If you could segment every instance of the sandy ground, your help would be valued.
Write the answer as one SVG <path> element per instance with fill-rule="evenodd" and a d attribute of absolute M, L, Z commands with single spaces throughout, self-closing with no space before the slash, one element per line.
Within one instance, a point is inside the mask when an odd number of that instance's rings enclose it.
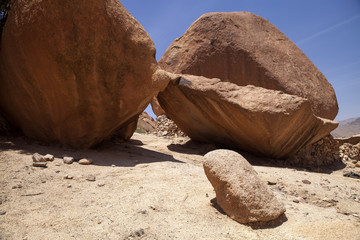
<path fill-rule="evenodd" d="M 360 180 L 342 177 L 342 169 L 326 173 L 309 172 L 304 169 L 294 169 L 253 163 L 261 178 L 274 184 L 269 186 L 286 207 L 286 221 L 277 227 L 259 228 L 238 224 L 211 205 L 210 200 L 215 198 L 215 193 L 202 168 L 203 155 L 215 147 L 208 145 L 201 145 L 190 142 L 186 144 L 184 139 L 167 139 L 149 135 L 135 134 L 130 142 L 121 144 L 106 142 L 94 150 L 76 151 L 42 144 L 20 137 L 0 138 L 0 209 L 3 213 L 0 217 L 0 239 L 176 239 L 330 239 L 360 240 Z M 56 157 L 53 162 L 49 162 L 47 168 L 37 168 L 32 166 L 32 155 L 35 151 L 41 154 L 52 154 Z M 86 156 L 94 160 L 94 165 L 64 164 L 61 158 L 64 155 L 79 157 Z M 87 181 L 89 175 L 95 176 L 97 181 Z M 312 184 L 306 184 L 301 180 L 308 180 Z M 74 179 L 64 179 L 70 175 Z"/>

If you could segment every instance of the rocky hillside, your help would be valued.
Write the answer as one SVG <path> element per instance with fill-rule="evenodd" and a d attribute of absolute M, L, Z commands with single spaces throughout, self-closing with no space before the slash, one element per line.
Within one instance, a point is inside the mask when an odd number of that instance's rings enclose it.
<path fill-rule="evenodd" d="M 347 137 L 355 135 L 360 134 L 360 117 L 356 118 L 353 118 L 347 119 L 343 121 L 340 121 L 339 124 L 338 128 L 333 131 L 332 134 L 335 137 Z"/>

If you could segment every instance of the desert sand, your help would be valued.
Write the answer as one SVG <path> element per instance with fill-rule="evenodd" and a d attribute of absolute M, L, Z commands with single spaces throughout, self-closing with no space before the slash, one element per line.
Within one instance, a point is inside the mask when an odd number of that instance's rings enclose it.
<path fill-rule="evenodd" d="M 271 189 L 286 208 L 286 219 L 276 226 L 264 227 L 243 225 L 233 220 L 211 204 L 211 200 L 215 198 L 215 193 L 202 168 L 203 156 L 209 151 L 214 150 L 215 146 L 195 143 L 186 138 L 167 138 L 135 133 L 130 142 L 118 143 L 106 141 L 93 150 L 78 151 L 41 143 L 22 137 L 0 137 L 0 218 L 0 239 L 184 239 L 315 239 L 335 239 L 360 240 L 360 180 L 343 177 L 341 168 L 327 169 L 322 173 L 301 169 L 282 166 L 272 161 L 262 160 L 247 154 L 246 157 L 264 181 L 268 182 Z M 42 154 L 53 154 L 56 160 L 47 163 L 47 168 L 32 167 L 32 156 L 35 152 Z M 94 160 L 93 165 L 64 164 L 62 159 L 64 155 L 80 158 L 86 157 Z M 95 181 L 90 181 L 89 175 L 95 176 Z"/>

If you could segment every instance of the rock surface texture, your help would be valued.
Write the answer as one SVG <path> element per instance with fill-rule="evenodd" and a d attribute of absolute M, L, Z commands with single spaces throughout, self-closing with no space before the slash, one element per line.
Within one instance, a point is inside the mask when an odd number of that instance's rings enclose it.
<path fill-rule="evenodd" d="M 158 91 L 166 86 L 167 82 L 159 72 L 155 57 L 155 47 L 152 41 L 141 25 L 131 16 L 118 0 L 81 0 L 75 1 L 65 0 L 40 1 L 36 0 L 19 0 L 13 2 L 2 34 L 1 53 L 0 110 L 10 122 L 20 128 L 29 137 L 49 142 L 59 142 L 64 145 L 78 148 L 89 147 L 97 144 L 117 129 L 122 128 L 126 139 L 136 128 L 137 117 L 145 108 Z"/>
<path fill-rule="evenodd" d="M 215 150 L 205 155 L 205 159 L 203 166 L 207 177 L 211 183 L 215 190 L 217 203 L 229 216 L 240 223 L 265 222 L 277 219 L 282 214 L 286 211 L 284 206 L 276 198 L 273 193 L 259 177 L 257 173 L 251 165 L 239 154 L 233 151 L 227 150 Z"/>
<path fill-rule="evenodd" d="M 157 117 L 158 117 L 165 114 L 165 112 L 160 105 L 157 98 L 155 97 L 154 97 L 151 102 L 151 106 L 154 113 Z"/>
<path fill-rule="evenodd" d="M 230 13 L 210 13 L 202 16 L 192 24 L 183 36 L 175 40 L 169 47 L 159 62 L 160 66 L 165 70 L 175 73 L 189 74 L 221 79 L 223 81 L 231 82 L 241 86 L 252 85 L 280 91 L 308 99 L 315 114 L 320 117 L 333 120 L 337 114 L 338 110 L 337 100 L 333 88 L 324 76 L 299 48 L 278 29 L 268 21 L 254 14 L 246 12 L 234 12 Z"/>
<path fill-rule="evenodd" d="M 303 98 L 292 95 L 285 94 L 281 92 L 252 86 L 240 86 L 227 82 L 221 82 L 221 80 L 189 75 L 183 75 L 180 79 L 169 84 L 165 91 L 159 93 L 158 98 L 161 105 L 165 110 L 167 114 L 185 134 L 196 141 L 215 143 L 240 149 L 260 155 L 275 158 L 285 158 L 297 152 L 304 146 L 312 143 L 328 135 L 337 126 L 335 122 L 317 117 L 313 114 L 309 101 Z"/>

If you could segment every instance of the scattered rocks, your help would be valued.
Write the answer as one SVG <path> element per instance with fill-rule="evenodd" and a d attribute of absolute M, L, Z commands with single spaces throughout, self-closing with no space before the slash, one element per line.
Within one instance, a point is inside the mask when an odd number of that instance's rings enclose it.
<path fill-rule="evenodd" d="M 86 179 L 88 181 L 92 181 L 92 182 L 96 181 L 96 177 L 93 175 L 91 174 L 87 176 Z"/>
<path fill-rule="evenodd" d="M 44 157 L 45 160 L 48 161 L 54 161 L 54 156 L 50 154 L 46 154 Z"/>
<path fill-rule="evenodd" d="M 17 189 L 22 188 L 22 185 L 21 184 L 17 184 L 17 185 L 12 186 L 12 189 Z"/>
<path fill-rule="evenodd" d="M 178 127 L 172 120 L 167 117 L 167 115 L 161 115 L 157 117 L 156 122 L 156 130 L 155 134 L 160 137 L 186 137 L 186 134 L 178 128 Z"/>
<path fill-rule="evenodd" d="M 330 135 L 327 136 L 312 144 L 306 146 L 301 149 L 295 155 L 291 157 L 286 161 L 294 165 L 312 167 L 327 165 L 331 165 L 332 164 L 342 162 L 339 158 L 339 145 L 340 145 L 339 141 L 335 139 Z"/>
<path fill-rule="evenodd" d="M 66 164 L 72 164 L 74 162 L 74 158 L 72 157 L 63 157 L 63 162 Z"/>
<path fill-rule="evenodd" d="M 268 188 L 266 184 L 260 180 L 257 173 L 251 165 L 239 154 L 233 151 L 227 150 L 215 150 L 205 155 L 205 159 L 203 166 L 207 177 L 211 183 L 215 190 L 217 203 L 224 211 L 228 215 L 235 220 L 241 223 L 264 222 L 270 221 L 276 219 L 285 212 L 285 207 L 277 200 L 272 191 Z"/>
<path fill-rule="evenodd" d="M 46 162 L 46 160 L 43 156 L 38 153 L 34 153 L 36 154 L 33 154 L 32 158 L 34 163 L 37 162 Z"/>
<path fill-rule="evenodd" d="M 89 165 L 93 163 L 93 160 L 89 159 L 80 159 L 78 163 L 82 165 Z"/>
<path fill-rule="evenodd" d="M 47 162 L 33 162 L 33 166 L 36 167 L 41 167 L 46 168 L 47 166 Z"/>

